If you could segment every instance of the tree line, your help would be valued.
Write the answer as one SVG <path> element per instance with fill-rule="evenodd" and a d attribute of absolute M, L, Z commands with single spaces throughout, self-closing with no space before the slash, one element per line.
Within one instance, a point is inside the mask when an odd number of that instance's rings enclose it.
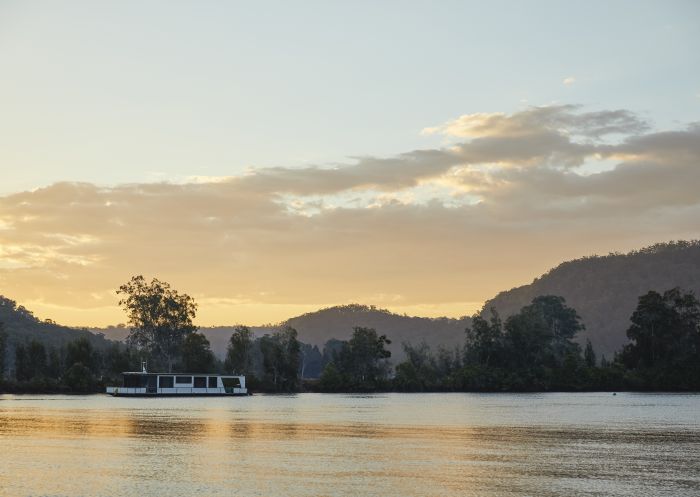
<path fill-rule="evenodd" d="M 439 351 L 434 355 L 426 345 L 417 346 L 405 345 L 407 360 L 396 367 L 393 388 L 403 391 L 586 391 L 613 390 L 653 390 L 700 391 L 700 301 L 691 293 L 675 288 L 661 294 L 653 290 L 639 297 L 637 307 L 631 316 L 627 336 L 630 342 L 610 360 L 604 357 L 598 359 L 589 340 L 583 348 L 573 339 L 585 328 L 575 310 L 567 306 L 563 297 L 542 295 L 504 321 L 491 309 L 489 318 L 474 315 L 472 326 L 466 330 L 466 342 L 463 351 Z"/>
<path fill-rule="evenodd" d="M 319 356 L 322 372 L 318 381 L 305 380 L 303 388 L 325 392 L 361 392 L 384 391 L 424 392 L 429 391 L 521 391 L 700 390 L 700 303 L 693 293 L 674 288 L 661 294 L 653 290 L 639 297 L 637 307 L 631 317 L 627 335 L 630 342 L 612 358 L 597 357 L 590 340 L 583 347 L 574 340 L 584 328 L 579 315 L 559 296 L 540 296 L 503 321 L 495 310 L 490 310 L 488 318 L 478 314 L 472 317 L 472 325 L 465 330 L 465 342 L 462 348 L 431 350 L 427 344 L 403 344 L 406 359 L 392 368 L 389 362 L 391 354 L 385 347 L 391 341 L 373 329 L 356 327 L 349 341 L 329 340 Z M 254 376 L 262 369 L 254 367 L 255 361 L 248 353 L 257 349 L 248 329 L 247 342 L 235 333 L 229 345 L 229 364 L 235 364 L 234 369 Z"/>
<path fill-rule="evenodd" d="M 427 344 L 403 343 L 406 359 L 393 367 L 390 362 L 389 338 L 372 328 L 355 327 L 350 340 L 329 340 L 323 349 L 299 342 L 296 329 L 287 326 L 258 338 L 245 326 L 236 327 L 230 338 L 225 359 L 220 361 L 212 352 L 209 342 L 193 323 L 197 307 L 193 299 L 156 279 L 149 282 L 137 275 L 118 289 L 131 331 L 125 344 L 115 343 L 97 350 L 84 336 L 60 346 L 46 346 L 37 341 L 15 344 L 10 369 L 7 336 L 0 325 L 0 374 L 4 391 L 99 391 L 108 383 L 118 381 L 120 372 L 137 369 L 142 361 L 147 361 L 151 371 L 245 374 L 251 391 L 275 392 L 320 391 L 325 392 L 420 391 L 481 391 L 700 390 L 700 303 L 692 293 L 675 288 L 661 294 L 653 291 L 639 297 L 627 334 L 630 342 L 611 359 L 598 358 L 589 340 L 583 348 L 574 339 L 584 328 L 578 313 L 559 296 L 540 296 L 503 321 L 495 310 L 473 316 L 462 348 L 431 350 Z"/>
<path fill-rule="evenodd" d="M 87 338 L 80 337 L 61 346 L 47 345 L 35 339 L 14 345 L 14 350 L 10 353 L 7 337 L 0 323 L 0 391 L 34 393 L 57 392 L 90 392 L 103 391 L 104 384 L 118 380 L 120 373 L 133 367 L 139 359 L 138 351 L 115 342 L 104 349 L 95 348 Z"/>

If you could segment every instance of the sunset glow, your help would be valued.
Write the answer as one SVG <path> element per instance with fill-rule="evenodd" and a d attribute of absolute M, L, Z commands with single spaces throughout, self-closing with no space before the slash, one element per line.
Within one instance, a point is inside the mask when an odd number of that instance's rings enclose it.
<path fill-rule="evenodd" d="M 322 307 L 357 302 L 412 315 L 454 317 L 472 314 L 499 291 L 527 283 L 563 260 L 700 236 L 700 142 L 697 50 L 700 40 L 687 11 L 698 12 L 691 2 L 664 10 L 622 2 L 577 14 L 561 4 L 481 9 L 482 22 L 463 27 L 456 22 L 471 6 L 447 3 L 443 11 L 423 3 L 395 25 L 389 6 L 366 5 L 361 15 L 348 6 L 319 4 L 296 8 L 276 3 L 278 15 L 254 29 L 249 24 L 262 13 L 252 6 L 216 4 L 115 3 L 102 7 L 78 1 L 67 7 L 11 2 L 1 5 L 0 55 L 8 78 L 0 80 L 0 163 L 6 178 L 0 188 L 0 292 L 31 309 L 40 317 L 79 327 L 123 323 L 115 290 L 134 274 L 160 278 L 197 299 L 199 325 L 275 322 Z M 627 89 L 648 65 L 665 74 L 664 88 Z M 500 57 L 501 36 L 525 47 Z M 596 40 L 587 18 L 603 33 L 614 27 L 618 35 Z M 547 44 L 526 35 L 548 28 Z M 630 55 L 626 72 L 617 69 L 617 57 Z M 412 25 L 429 30 L 419 39 L 413 36 Z M 341 20 L 357 27 L 353 30 L 335 30 Z M 543 11 L 560 22 L 544 24 Z M 520 79 L 519 66 L 535 65 Z M 350 36 L 361 31 L 372 43 Z"/>

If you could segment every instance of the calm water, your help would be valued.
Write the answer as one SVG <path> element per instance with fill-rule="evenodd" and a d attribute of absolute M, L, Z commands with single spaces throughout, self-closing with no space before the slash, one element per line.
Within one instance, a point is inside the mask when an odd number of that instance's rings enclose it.
<path fill-rule="evenodd" d="M 205 399 L 126 399 L 103 396 L 0 396 L 0 496 L 29 496 L 384 496 L 669 496 L 700 495 L 700 395 L 623 394 L 605 394 L 395 394 L 364 396 L 312 394 Z"/>

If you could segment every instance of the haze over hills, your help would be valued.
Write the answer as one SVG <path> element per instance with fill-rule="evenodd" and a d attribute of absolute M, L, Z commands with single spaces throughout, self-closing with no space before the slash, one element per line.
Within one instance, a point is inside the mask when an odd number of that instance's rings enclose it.
<path fill-rule="evenodd" d="M 87 337 L 95 347 L 103 347 L 109 344 L 102 334 L 89 331 L 85 329 L 77 329 L 59 325 L 49 320 L 42 321 L 35 317 L 32 312 L 8 298 L 0 296 L 0 320 L 8 336 L 8 341 L 11 346 L 18 343 L 23 343 L 36 340 L 48 345 L 60 347 L 66 343 L 81 337 Z"/>
<path fill-rule="evenodd" d="M 503 319 L 516 312 L 535 297 L 541 295 L 559 295 L 564 297 L 568 305 L 576 309 L 586 326 L 586 330 L 578 336 L 578 341 L 582 343 L 589 337 L 599 356 L 604 353 L 608 359 L 627 342 L 626 331 L 630 325 L 629 318 L 636 307 L 639 296 L 653 290 L 660 292 L 677 287 L 700 294 L 700 241 L 695 240 L 658 244 L 624 254 L 614 253 L 604 256 L 593 256 L 565 262 L 536 279 L 530 284 L 504 291 L 485 303 L 484 311 L 492 307 L 498 311 Z"/>
<path fill-rule="evenodd" d="M 586 325 L 586 329 L 577 339 L 583 343 L 590 338 L 598 354 L 611 358 L 627 341 L 625 333 L 639 296 L 651 290 L 662 292 L 676 286 L 700 294 L 700 241 L 681 241 L 655 245 L 628 253 L 586 257 L 563 263 L 526 285 L 502 292 L 485 304 L 485 309 L 496 307 L 504 320 L 539 295 L 561 295 L 576 309 Z M 417 344 L 424 341 L 434 349 L 460 347 L 464 344 L 464 330 L 470 323 L 470 318 L 429 318 L 400 315 L 372 306 L 353 304 L 331 307 L 294 317 L 276 325 L 250 327 L 257 337 L 289 324 L 297 330 L 300 341 L 321 347 L 330 339 L 349 339 L 355 326 L 372 327 L 391 340 L 392 360 L 395 364 L 403 359 L 402 343 L 407 342 Z M 87 333 L 97 346 L 108 343 L 105 339 L 124 340 L 130 330 L 122 326 L 89 329 L 98 335 L 36 319 L 30 312 L 7 298 L 0 301 L 0 321 L 4 321 L 11 341 L 34 339 L 57 345 Z M 202 327 L 217 356 L 223 357 L 234 326 Z"/>
<path fill-rule="evenodd" d="M 375 328 L 379 333 L 387 336 L 392 342 L 389 348 L 395 361 L 404 357 L 402 344 L 406 342 L 417 344 L 424 341 L 434 349 L 440 346 L 451 348 L 464 346 L 464 330 L 472 321 L 466 317 L 457 319 L 449 318 L 434 318 L 414 317 L 395 314 L 389 311 L 371 306 L 353 304 L 349 305 L 332 307 L 309 313 L 290 319 L 284 323 L 298 330 L 301 342 L 322 346 L 330 337 L 345 340 L 352 336 L 353 328 L 357 326 Z"/>
<path fill-rule="evenodd" d="M 638 297 L 651 290 L 662 292 L 675 286 L 700 294 L 700 241 L 679 241 L 654 245 L 624 254 L 615 253 L 604 256 L 592 256 L 565 262 L 536 279 L 532 283 L 503 292 L 486 302 L 484 309 L 496 308 L 504 319 L 532 301 L 538 295 L 560 295 L 579 313 L 586 327 L 577 340 L 583 344 L 589 337 L 599 357 L 604 354 L 609 360 L 627 342 L 626 331 L 629 326 L 629 319 L 636 306 Z M 289 325 L 297 329 L 301 341 L 321 347 L 329 338 L 346 339 L 350 337 L 354 326 L 373 327 L 392 340 L 391 348 L 394 364 L 403 358 L 402 342 L 416 343 L 424 340 L 434 349 L 441 345 L 450 348 L 464 345 L 464 330 L 471 322 L 469 318 L 454 319 L 446 318 L 433 319 L 398 315 L 372 306 L 354 304 L 332 307 L 292 318 L 280 325 Z M 202 330 L 209 338 L 215 351 L 222 356 L 233 327 L 215 327 Z M 257 336 L 271 332 L 275 327 L 252 327 Z"/>
<path fill-rule="evenodd" d="M 287 325 L 297 329 L 300 342 L 318 346 L 320 350 L 329 339 L 345 340 L 350 338 L 353 332 L 353 328 L 358 326 L 375 328 L 381 334 L 385 334 L 392 342 L 388 348 L 392 351 L 393 363 L 404 358 L 402 343 L 407 342 L 417 344 L 424 341 L 434 349 L 442 346 L 448 348 L 464 346 L 464 331 L 470 322 L 469 318 L 454 319 L 450 318 L 429 318 L 400 315 L 372 306 L 351 304 L 326 308 L 292 318 L 276 325 L 250 327 L 256 336 L 261 336 Z M 224 356 L 234 326 L 220 326 L 216 327 L 205 327 L 200 329 L 208 338 L 216 355 L 220 357 Z M 128 328 L 118 327 L 112 327 L 103 329 L 92 329 L 105 334 L 109 339 L 124 340 L 128 334 Z"/>

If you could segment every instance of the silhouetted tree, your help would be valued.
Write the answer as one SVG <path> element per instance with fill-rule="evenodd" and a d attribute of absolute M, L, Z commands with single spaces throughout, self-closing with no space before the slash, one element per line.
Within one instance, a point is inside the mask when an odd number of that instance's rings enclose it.
<path fill-rule="evenodd" d="M 328 364 L 335 361 L 340 353 L 347 342 L 342 340 L 334 339 L 330 339 L 325 342 L 322 355 L 322 370 Z"/>
<path fill-rule="evenodd" d="M 352 338 L 344 344 L 341 350 L 334 359 L 335 365 L 341 375 L 349 382 L 346 389 L 368 391 L 378 389 L 389 374 L 389 366 L 387 359 L 391 356 L 391 352 L 384 347 L 392 342 L 384 335 L 379 335 L 374 328 L 355 327 Z"/>
<path fill-rule="evenodd" d="M 626 331 L 631 343 L 625 347 L 620 355 L 620 359 L 626 367 L 638 372 L 637 381 L 642 381 L 648 388 L 697 388 L 700 384 L 700 303 L 692 292 L 684 292 L 676 287 L 661 294 L 651 291 L 639 297 L 638 305 L 631 317 L 632 326 Z"/>
<path fill-rule="evenodd" d="M 87 392 L 93 390 L 95 387 L 95 378 L 91 370 L 86 366 L 79 362 L 77 362 L 70 366 L 64 375 L 63 381 L 73 392 Z"/>
<path fill-rule="evenodd" d="M 435 360 L 435 368 L 437 376 L 444 378 L 448 378 L 454 371 L 462 366 L 461 354 L 458 348 L 449 349 L 439 345 Z"/>
<path fill-rule="evenodd" d="M 105 349 L 103 362 L 104 366 L 104 374 L 110 378 L 117 378 L 119 374 L 125 371 L 131 371 L 136 370 L 140 362 L 137 351 L 133 348 L 118 343 L 114 343 Z"/>
<path fill-rule="evenodd" d="M 63 362 L 61 357 L 61 353 L 59 349 L 55 347 L 50 347 L 47 354 L 47 377 L 57 380 L 62 376 L 63 370 Z"/>
<path fill-rule="evenodd" d="M 296 391 L 299 386 L 298 374 L 300 358 L 300 345 L 297 339 L 297 331 L 293 328 L 288 326 L 272 335 L 265 335 L 260 338 L 260 348 L 262 355 L 265 381 L 268 387 L 274 391 Z"/>
<path fill-rule="evenodd" d="M 347 380 L 341 374 L 336 366 L 334 362 L 329 362 L 325 367 L 320 377 L 319 384 L 320 389 L 325 392 L 337 392 L 347 388 Z"/>
<path fill-rule="evenodd" d="M 6 357 L 7 353 L 7 334 L 4 328 L 4 323 L 0 322 L 0 381 L 2 381 L 4 377 L 7 363 Z"/>
<path fill-rule="evenodd" d="M 250 374 L 253 361 L 252 355 L 253 347 L 253 333 L 247 326 L 237 326 L 231 335 L 227 349 L 227 354 L 225 362 L 225 366 L 226 370 L 235 374 Z"/>
<path fill-rule="evenodd" d="M 32 340 L 28 345 L 18 344 L 15 347 L 15 373 L 17 381 L 27 381 L 44 376 L 46 372 L 47 362 L 46 350 L 42 343 Z"/>
<path fill-rule="evenodd" d="M 590 339 L 587 339 L 586 346 L 584 352 L 584 360 L 587 367 L 592 368 L 596 366 L 596 356 Z"/>
<path fill-rule="evenodd" d="M 76 363 L 80 363 L 94 374 L 98 368 L 98 359 L 97 354 L 89 340 L 83 336 L 70 342 L 66 346 L 66 355 L 65 359 L 66 367 L 69 368 Z"/>
<path fill-rule="evenodd" d="M 183 342 L 181 351 L 182 361 L 182 368 L 184 372 L 202 372 L 206 373 L 215 372 L 216 366 L 216 361 L 211 349 L 209 340 L 201 333 L 194 332 L 187 335 Z"/>
<path fill-rule="evenodd" d="M 508 349 L 508 363 L 516 367 L 530 367 L 544 365 L 552 367 L 561 366 L 573 355 L 579 355 L 579 346 L 571 340 L 584 328 L 575 310 L 565 305 L 564 297 L 548 295 L 534 298 L 531 304 L 522 308 L 519 313 L 508 318 L 505 324 L 505 339 Z"/>
<path fill-rule="evenodd" d="M 14 361 L 15 377 L 17 381 L 26 381 L 30 379 L 32 374 L 29 363 L 26 348 L 24 344 L 19 343 L 15 345 L 14 356 Z"/>
<path fill-rule="evenodd" d="M 491 316 L 489 322 L 479 315 L 474 315 L 472 319 L 472 326 L 466 329 L 466 348 L 465 352 L 468 362 L 482 365 L 488 367 L 493 359 L 501 350 L 503 346 L 503 340 L 502 323 L 496 309 L 490 308 Z"/>
<path fill-rule="evenodd" d="M 505 339 L 506 349 L 505 366 L 510 369 L 534 368 L 544 363 L 546 358 L 550 355 L 550 347 L 553 337 L 541 309 L 531 305 L 523 308 L 519 313 L 509 317 L 505 324 Z"/>
<path fill-rule="evenodd" d="M 318 378 L 322 370 L 322 366 L 323 358 L 321 353 L 316 345 L 304 344 L 300 344 L 300 367 L 299 374 L 301 378 Z"/>
<path fill-rule="evenodd" d="M 579 345 L 572 340 L 584 328 L 576 311 L 566 305 L 564 298 L 552 295 L 534 297 L 529 305 L 522 307 L 518 313 L 511 315 L 503 324 L 497 313 L 492 308 L 491 317 L 488 321 L 480 315 L 473 316 L 472 326 L 466 330 L 464 365 L 459 373 L 453 372 L 458 368 L 452 367 L 453 385 L 470 390 L 544 390 L 552 388 L 580 389 L 587 382 L 582 376 L 583 361 Z M 438 373 L 441 378 L 445 373 Z"/>
<path fill-rule="evenodd" d="M 424 341 L 418 345 L 414 346 L 408 343 L 403 344 L 404 352 L 406 356 L 406 360 L 398 364 L 395 369 L 394 385 L 398 390 L 403 391 L 415 392 L 429 390 L 435 388 L 442 379 L 438 377 L 435 365 L 435 358 L 432 356 L 429 345 Z"/>
<path fill-rule="evenodd" d="M 167 283 L 154 279 L 148 284 L 140 274 L 120 287 L 117 293 L 125 296 L 118 302 L 126 311 L 131 331 L 128 339 L 130 343 L 145 349 L 153 357 L 163 361 L 167 367 L 168 371 L 172 372 L 173 365 L 180 352 L 182 344 L 186 336 L 196 331 L 197 327 L 193 323 L 197 307 L 190 295 L 180 294 Z"/>

